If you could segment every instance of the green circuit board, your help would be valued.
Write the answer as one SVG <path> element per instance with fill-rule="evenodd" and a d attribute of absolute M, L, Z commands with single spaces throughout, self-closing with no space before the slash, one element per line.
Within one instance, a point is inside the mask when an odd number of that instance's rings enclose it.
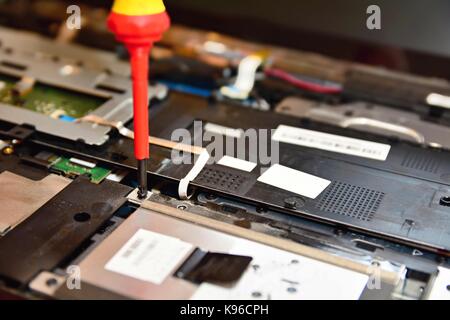
<path fill-rule="evenodd" d="M 110 170 L 100 167 L 88 168 L 71 162 L 70 159 L 62 157 L 54 157 L 54 159 L 48 159 L 54 163 L 51 165 L 51 169 L 58 172 L 62 172 L 65 176 L 74 177 L 81 175 L 86 175 L 90 177 L 91 182 L 97 184 L 104 180 L 111 172 Z"/>
<path fill-rule="evenodd" d="M 21 80 L 10 76 L 0 74 L 0 102 L 34 111 L 50 116 L 56 112 L 63 115 L 76 119 L 81 117 L 93 111 L 103 104 L 107 100 L 103 98 L 59 88 L 37 82 L 28 93 L 23 96 L 19 96 L 14 93 L 14 85 Z"/>

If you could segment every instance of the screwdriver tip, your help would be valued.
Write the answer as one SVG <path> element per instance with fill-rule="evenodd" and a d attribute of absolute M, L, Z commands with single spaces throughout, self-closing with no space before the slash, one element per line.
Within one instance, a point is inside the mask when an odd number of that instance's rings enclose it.
<path fill-rule="evenodd" d="M 141 159 L 143 160 L 138 160 L 138 198 L 142 200 L 146 198 L 148 193 L 147 180 L 147 160 L 145 159 Z"/>

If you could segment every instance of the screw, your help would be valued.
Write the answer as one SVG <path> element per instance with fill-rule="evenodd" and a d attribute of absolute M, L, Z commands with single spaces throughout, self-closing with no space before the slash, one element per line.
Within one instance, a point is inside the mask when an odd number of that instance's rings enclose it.
<path fill-rule="evenodd" d="M 8 146 L 3 149 L 3 154 L 8 155 L 10 155 L 14 153 L 14 148 L 10 146 Z"/>
<path fill-rule="evenodd" d="M 187 206 L 185 205 L 179 205 L 178 204 L 177 209 L 182 210 L 186 210 L 187 208 Z"/>
<path fill-rule="evenodd" d="M 450 206 L 450 196 L 444 196 L 440 198 L 440 200 L 439 204 L 443 206 Z"/>
<path fill-rule="evenodd" d="M 256 212 L 261 213 L 263 213 L 267 211 L 267 209 L 263 207 L 258 206 L 257 208 L 256 206 Z"/>
<path fill-rule="evenodd" d="M 284 198 L 284 207 L 288 208 L 289 209 L 296 209 L 297 207 L 301 207 L 305 204 L 305 200 L 301 198 L 295 197 Z"/>

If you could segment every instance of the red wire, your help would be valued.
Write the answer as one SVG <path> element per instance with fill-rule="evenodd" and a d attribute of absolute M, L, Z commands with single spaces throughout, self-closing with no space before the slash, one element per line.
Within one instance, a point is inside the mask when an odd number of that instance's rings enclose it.
<path fill-rule="evenodd" d="M 342 92 L 342 88 L 338 87 L 326 86 L 317 84 L 302 80 L 280 69 L 269 68 L 265 70 L 265 74 L 268 76 L 280 79 L 289 83 L 299 88 L 310 91 L 319 93 L 328 94 L 336 94 Z"/>

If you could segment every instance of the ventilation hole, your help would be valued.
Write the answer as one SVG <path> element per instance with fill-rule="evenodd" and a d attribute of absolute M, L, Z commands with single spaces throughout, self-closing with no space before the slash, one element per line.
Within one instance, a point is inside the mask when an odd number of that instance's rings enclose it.
<path fill-rule="evenodd" d="M 441 160 L 432 157 L 428 154 L 423 152 L 410 152 L 406 154 L 406 155 L 401 164 L 404 167 L 416 170 L 423 171 L 431 173 L 437 173 L 441 163 Z"/>
<path fill-rule="evenodd" d="M 78 222 L 85 222 L 89 221 L 91 217 L 90 214 L 89 214 L 85 212 L 80 212 L 82 213 L 78 213 L 74 215 L 74 220 Z"/>
<path fill-rule="evenodd" d="M 354 218 L 365 221 L 371 221 L 374 215 L 378 209 L 385 194 L 382 192 L 373 190 L 358 186 L 339 182 L 333 182 L 326 190 L 317 203 L 316 206 L 319 210 Z"/>
<path fill-rule="evenodd" d="M 207 168 L 202 170 L 195 180 L 199 183 L 219 189 L 232 190 L 239 190 L 248 179 L 237 174 L 227 172 L 216 169 Z"/>

